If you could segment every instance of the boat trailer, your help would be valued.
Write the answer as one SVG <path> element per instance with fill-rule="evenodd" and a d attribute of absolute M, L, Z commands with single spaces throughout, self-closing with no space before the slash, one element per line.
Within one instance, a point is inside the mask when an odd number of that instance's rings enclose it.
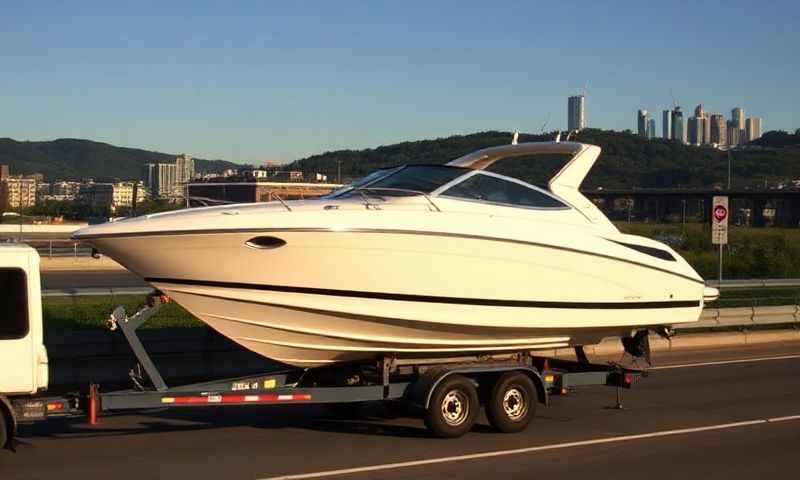
<path fill-rule="evenodd" d="M 613 364 L 591 364 L 580 346 L 576 349 L 577 361 L 533 356 L 527 351 L 506 353 L 419 358 L 385 355 L 371 362 L 312 368 L 294 368 L 255 375 L 174 386 L 168 386 L 135 331 L 169 299 L 156 294 L 148 297 L 147 305 L 130 317 L 121 306 L 116 308 L 109 318 L 110 329 L 122 331 L 138 362 L 131 372 L 132 389 L 103 392 L 97 384 L 90 384 L 86 397 L 76 394 L 59 397 L 11 398 L 12 437 L 18 423 L 39 421 L 55 417 L 88 417 L 89 424 L 94 425 L 103 413 L 129 410 L 246 405 L 324 404 L 336 413 L 369 402 L 386 402 L 402 407 L 403 413 L 422 418 L 430 431 L 437 437 L 458 437 L 472 429 L 482 405 L 491 425 L 502 432 L 517 432 L 525 429 L 534 416 L 537 404 L 549 405 L 551 395 L 562 395 L 579 386 L 603 385 L 617 388 L 616 407 L 622 409 L 622 389 L 631 388 L 646 372 Z"/>

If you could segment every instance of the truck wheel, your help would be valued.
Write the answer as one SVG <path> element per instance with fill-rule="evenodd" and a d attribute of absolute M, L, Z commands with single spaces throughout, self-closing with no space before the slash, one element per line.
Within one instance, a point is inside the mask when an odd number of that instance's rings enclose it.
<path fill-rule="evenodd" d="M 460 375 L 453 375 L 444 379 L 433 391 L 428 407 L 425 412 L 424 420 L 429 430 L 437 436 L 443 438 L 455 438 L 467 433 L 473 427 L 479 412 L 479 400 L 475 385 L 467 378 Z"/>
<path fill-rule="evenodd" d="M 534 384 L 528 376 L 521 372 L 508 372 L 499 377 L 493 388 L 486 404 L 486 414 L 490 424 L 500 431 L 506 433 L 520 432 L 526 428 L 535 414 L 537 395 Z"/>

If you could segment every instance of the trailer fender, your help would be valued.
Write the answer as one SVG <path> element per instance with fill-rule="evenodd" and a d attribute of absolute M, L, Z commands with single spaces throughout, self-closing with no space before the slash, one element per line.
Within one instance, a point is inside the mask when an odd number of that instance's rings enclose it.
<path fill-rule="evenodd" d="M 429 406 L 433 391 L 444 379 L 453 374 L 461 374 L 471 379 L 477 386 L 478 382 L 474 378 L 475 374 L 490 373 L 502 373 L 510 371 L 521 371 L 528 375 L 536 386 L 539 402 L 545 405 L 549 405 L 549 397 L 543 381 L 539 373 L 535 368 L 526 365 L 502 366 L 470 366 L 466 365 L 457 367 L 442 367 L 429 370 L 419 377 L 411 386 L 406 399 L 411 407 L 425 411 Z"/>
<path fill-rule="evenodd" d="M 15 440 L 17 433 L 17 420 L 12 406 L 10 400 L 6 397 L 0 394 L 0 417 L 1 415 L 0 421 L 4 421 L 6 428 L 6 435 L 7 437 L 5 445 L 0 445 L 0 449 L 5 448 L 12 450 L 14 450 L 15 444 Z"/>

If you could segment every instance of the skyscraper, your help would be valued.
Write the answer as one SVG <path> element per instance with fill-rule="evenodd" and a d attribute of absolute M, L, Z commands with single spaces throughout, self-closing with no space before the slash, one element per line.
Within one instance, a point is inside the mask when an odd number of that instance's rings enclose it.
<path fill-rule="evenodd" d="M 577 95 L 568 97 L 568 130 L 581 130 L 586 127 L 585 112 L 585 95 Z"/>
<path fill-rule="evenodd" d="M 762 121 L 761 117 L 751 117 L 746 120 L 746 137 L 748 142 L 758 139 L 762 136 Z"/>
<path fill-rule="evenodd" d="M 703 130 L 703 117 L 694 116 L 688 119 L 687 126 L 687 140 L 689 144 L 697 146 L 702 144 Z"/>
<path fill-rule="evenodd" d="M 744 110 L 740 107 L 734 107 L 731 112 L 731 117 L 732 123 L 736 126 L 741 130 L 745 130 L 745 114 Z"/>
<path fill-rule="evenodd" d="M 176 182 L 176 164 L 154 164 L 150 163 L 143 166 L 142 171 L 142 179 L 149 190 L 151 195 L 155 197 L 166 197 L 172 195 Z"/>
<path fill-rule="evenodd" d="M 667 140 L 672 139 L 672 112 L 669 110 L 664 110 L 662 113 L 662 137 Z"/>
<path fill-rule="evenodd" d="M 195 171 L 194 160 L 190 155 L 182 154 L 176 157 L 176 184 L 182 184 L 190 182 L 194 177 Z"/>
<path fill-rule="evenodd" d="M 711 143 L 710 128 L 710 120 L 708 116 L 703 116 L 700 123 L 702 130 L 702 135 L 701 144 L 707 145 Z"/>
<path fill-rule="evenodd" d="M 710 126 L 709 119 L 703 108 L 703 104 L 698 104 L 695 109 L 694 113 L 697 120 L 696 125 L 694 125 L 699 133 L 696 138 L 690 138 L 689 143 L 697 145 L 703 145 L 711 143 L 710 138 Z M 690 131 L 689 136 L 692 137 L 695 133 Z"/>
<path fill-rule="evenodd" d="M 648 121 L 647 131 L 647 135 L 648 139 L 654 139 L 656 136 L 656 122 L 654 118 L 649 118 Z"/>
<path fill-rule="evenodd" d="M 739 128 L 735 121 L 733 120 L 727 122 L 727 145 L 730 147 L 734 147 L 738 145 L 742 142 L 742 134 L 743 130 Z"/>
<path fill-rule="evenodd" d="M 709 121 L 710 125 L 710 144 L 715 144 L 721 146 L 726 145 L 727 139 L 726 123 L 723 114 L 712 114 Z"/>
<path fill-rule="evenodd" d="M 647 138 L 648 136 L 647 131 L 649 115 L 647 110 L 639 109 L 637 115 L 637 133 L 639 136 Z"/>
<path fill-rule="evenodd" d="M 680 106 L 675 106 L 672 112 L 672 117 L 671 121 L 672 125 L 672 136 L 673 140 L 677 140 L 683 143 L 686 143 L 686 132 L 684 128 L 683 114 L 681 110 Z"/>

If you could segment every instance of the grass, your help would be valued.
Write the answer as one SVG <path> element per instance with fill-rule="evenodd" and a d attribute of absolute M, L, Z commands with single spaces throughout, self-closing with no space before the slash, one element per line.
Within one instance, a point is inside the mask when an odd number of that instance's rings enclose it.
<path fill-rule="evenodd" d="M 69 297 L 44 297 L 42 306 L 44 327 L 48 330 L 103 329 L 108 328 L 107 321 L 111 312 L 118 306 L 123 306 L 130 316 L 145 304 L 145 296 L 129 295 L 122 296 L 91 296 Z M 182 307 L 173 301 L 162 306 L 156 314 L 143 324 L 142 328 L 198 327 L 203 324 Z"/>

